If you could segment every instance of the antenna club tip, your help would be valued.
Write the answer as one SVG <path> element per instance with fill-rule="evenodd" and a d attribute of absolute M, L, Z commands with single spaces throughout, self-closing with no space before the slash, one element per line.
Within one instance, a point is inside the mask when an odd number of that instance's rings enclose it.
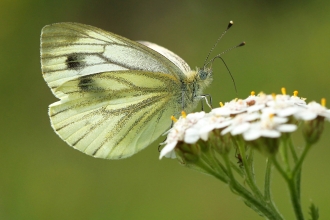
<path fill-rule="evenodd" d="M 227 27 L 227 30 L 234 24 L 233 21 L 230 21 Z"/>
<path fill-rule="evenodd" d="M 245 41 L 244 43 L 243 41 L 242 43 L 237 46 L 242 46 L 246 45 Z"/>

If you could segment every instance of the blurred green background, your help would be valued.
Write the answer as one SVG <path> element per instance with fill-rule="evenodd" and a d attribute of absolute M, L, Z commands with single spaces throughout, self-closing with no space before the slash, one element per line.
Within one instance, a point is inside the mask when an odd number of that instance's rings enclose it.
<path fill-rule="evenodd" d="M 215 103 L 228 101 L 236 97 L 245 98 L 251 91 L 280 92 L 281 87 L 286 87 L 289 93 L 297 89 L 300 96 L 319 101 L 322 96 L 330 100 L 330 61 L 330 1 L 192 1 L 184 0 L 150 1 L 58 0 L 54 1 L 30 0 L 1 0 L 0 5 L 0 75 L 1 119 L 0 178 L 0 219 L 261 219 L 236 196 L 231 194 L 227 186 L 213 178 L 190 170 L 181 166 L 174 160 L 164 159 L 159 161 L 157 147 L 162 138 L 145 150 L 128 159 L 113 161 L 92 158 L 67 146 L 51 129 L 47 112 L 48 105 L 56 101 L 40 74 L 39 41 L 41 28 L 47 24 L 66 21 L 85 23 L 110 31 L 134 40 L 147 40 L 166 47 L 184 58 L 192 67 L 201 66 L 208 52 L 229 21 L 233 20 L 235 24 L 216 49 L 214 55 L 245 40 L 247 45 L 223 56 L 236 80 L 238 91 L 236 95 L 231 79 L 223 64 L 219 61 L 214 64 L 214 82 L 206 92 L 212 94 Z M 322 219 L 330 219 L 329 203 L 330 197 L 329 154 L 330 128 L 327 124 L 323 137 L 310 153 L 304 165 L 302 180 L 302 193 L 303 207 L 306 214 L 311 200 L 319 206 Z M 294 219 L 284 184 L 275 171 L 273 194 L 282 213 L 289 219 Z M 263 175 L 264 158 L 256 153 L 258 161 L 257 174 Z M 297 146 L 302 145 L 301 137 L 297 135 Z"/>

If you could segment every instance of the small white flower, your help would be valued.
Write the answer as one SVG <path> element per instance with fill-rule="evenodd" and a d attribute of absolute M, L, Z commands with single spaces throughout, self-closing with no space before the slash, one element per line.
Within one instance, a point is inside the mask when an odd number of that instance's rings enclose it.
<path fill-rule="evenodd" d="M 176 157 L 174 150 L 175 146 L 176 146 L 177 142 L 171 142 L 167 144 L 166 144 L 164 148 L 161 150 L 159 159 L 162 159 L 164 157 L 172 159 L 175 159 Z"/>
<path fill-rule="evenodd" d="M 247 104 L 244 100 L 240 99 L 235 99 L 229 102 L 226 102 L 224 106 L 222 108 L 224 109 L 221 111 L 225 111 L 225 110 L 229 111 L 229 115 L 234 115 L 247 111 Z"/>
<path fill-rule="evenodd" d="M 243 136 L 244 140 L 249 141 L 255 140 L 261 137 L 276 138 L 280 137 L 281 133 L 279 131 L 267 128 L 266 129 L 260 121 L 251 124 L 250 127 L 247 131 L 243 133 Z"/>
<path fill-rule="evenodd" d="M 283 133 L 290 133 L 295 131 L 296 129 L 297 131 L 297 125 L 293 124 L 285 124 L 277 126 L 277 130 L 278 130 Z"/>
<path fill-rule="evenodd" d="M 296 124 L 287 124 L 290 116 L 294 116 L 299 119 L 308 120 L 312 120 L 320 116 L 330 120 L 330 110 L 315 102 L 311 102 L 307 106 L 304 99 L 297 97 L 297 91 L 294 92 L 294 96 L 288 96 L 284 90 L 283 95 L 268 95 L 261 93 L 255 96 L 253 91 L 252 95 L 245 99 L 235 99 L 226 103 L 222 107 L 213 109 L 210 113 L 201 112 L 184 115 L 178 120 L 168 132 L 168 136 L 165 142 L 165 146 L 160 153 L 160 158 L 164 157 L 176 158 L 174 149 L 180 141 L 189 144 L 194 144 L 200 139 L 207 141 L 211 132 L 216 129 L 221 129 L 221 136 L 229 133 L 234 136 L 237 135 L 242 135 L 245 140 L 250 141 L 255 140 L 261 137 L 272 138 L 279 138 L 284 133 L 291 133 L 297 129 Z"/>
<path fill-rule="evenodd" d="M 203 111 L 201 112 L 191 113 L 186 116 L 186 118 L 190 124 L 194 124 L 198 122 L 197 121 L 205 116 L 205 112 Z"/>
<path fill-rule="evenodd" d="M 274 110 L 273 113 L 281 117 L 288 117 L 293 115 L 303 110 L 301 106 L 300 108 L 301 105 L 296 105 L 292 98 L 287 95 L 277 95 L 276 97 L 271 100 L 267 102 L 267 106 L 273 109 Z"/>
<path fill-rule="evenodd" d="M 161 150 L 159 159 L 160 158 L 165 157 L 172 158 L 176 158 L 175 154 L 174 149 L 178 142 L 181 141 L 193 142 L 194 135 L 188 135 L 186 138 L 186 131 L 196 123 L 202 118 L 205 116 L 205 112 L 198 112 L 196 113 L 191 113 L 184 117 L 180 117 L 180 118 L 173 126 L 170 130 L 166 140 L 164 148 Z M 190 132 L 194 132 L 192 129 Z"/>
<path fill-rule="evenodd" d="M 266 108 L 263 112 L 260 118 L 260 121 L 252 123 L 247 131 L 243 133 L 243 138 L 248 141 L 256 140 L 257 139 L 261 137 L 276 138 L 280 137 L 281 136 L 281 132 L 286 133 L 295 131 L 297 128 L 297 126 L 292 124 L 284 124 L 289 120 L 286 118 L 274 116 L 271 112 L 275 110 L 271 108 Z"/>
<path fill-rule="evenodd" d="M 199 139 L 199 131 L 198 127 L 190 127 L 192 128 L 188 128 L 185 133 L 184 140 L 185 143 L 192 144 L 196 143 Z"/>
<path fill-rule="evenodd" d="M 226 127 L 230 125 L 230 118 L 228 117 L 223 117 L 218 115 L 213 111 L 208 114 L 202 119 L 201 118 L 200 122 L 195 124 L 194 127 L 197 127 L 199 131 L 199 136 L 202 140 L 207 141 L 210 132 L 215 129 L 221 129 Z"/>
<path fill-rule="evenodd" d="M 273 98 L 271 95 L 267 95 L 263 93 L 261 93 L 257 96 L 250 96 L 245 100 L 248 106 L 249 106 L 247 110 L 248 113 L 257 112 L 261 110 L 266 107 L 266 103 L 274 99 Z"/>
<path fill-rule="evenodd" d="M 221 132 L 221 135 L 224 135 L 228 133 L 229 132 L 233 135 L 237 135 L 242 133 L 249 129 L 250 123 L 252 121 L 259 119 L 260 115 L 259 113 L 250 113 L 252 114 L 242 113 L 244 114 L 240 114 L 230 120 L 230 125 Z"/>
<path fill-rule="evenodd" d="M 165 157 L 172 158 L 176 158 L 175 155 L 174 151 L 173 151 L 175 147 L 179 141 L 183 140 L 185 130 L 188 125 L 188 120 L 187 122 L 186 118 L 180 118 L 173 126 L 168 132 L 167 138 L 165 142 L 165 146 L 163 148 L 160 153 L 160 159 L 165 156 Z"/>
<path fill-rule="evenodd" d="M 295 96 L 291 96 L 289 100 L 289 102 L 290 102 L 294 105 L 303 106 L 301 107 L 306 106 L 306 103 L 304 98 L 302 98 Z"/>
<path fill-rule="evenodd" d="M 260 122 L 262 123 L 262 127 L 264 128 L 271 129 L 275 128 L 277 125 L 286 123 L 288 120 L 288 118 L 281 117 L 275 116 L 275 110 L 272 108 L 264 108 L 262 112 L 260 119 L 261 118 Z"/>
<path fill-rule="evenodd" d="M 313 120 L 318 116 L 320 116 L 325 118 L 328 120 L 330 120 L 330 111 L 320 104 L 315 102 L 310 102 L 306 107 L 306 109 L 300 112 L 295 115 L 298 119 L 301 119 L 306 121 Z"/>
<path fill-rule="evenodd" d="M 257 112 L 264 108 L 265 108 L 265 104 L 263 103 L 257 103 L 253 105 L 248 107 L 247 110 L 248 113 Z"/>
<path fill-rule="evenodd" d="M 209 112 L 214 115 L 215 116 L 221 117 L 219 116 L 225 117 L 230 116 L 231 112 L 229 108 L 223 107 L 219 107 L 221 108 L 215 108 L 211 110 L 213 111 Z"/>

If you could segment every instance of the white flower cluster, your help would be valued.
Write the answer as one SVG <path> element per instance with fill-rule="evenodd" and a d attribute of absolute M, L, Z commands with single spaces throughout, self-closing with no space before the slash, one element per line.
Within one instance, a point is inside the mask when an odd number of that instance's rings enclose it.
<path fill-rule="evenodd" d="M 315 119 L 320 116 L 330 120 L 330 111 L 323 106 L 313 101 L 307 105 L 304 99 L 297 97 L 297 91 L 294 96 L 284 95 L 268 95 L 261 93 L 255 96 L 253 91 L 252 95 L 245 99 L 236 99 L 226 103 L 222 107 L 213 109 L 210 113 L 201 112 L 197 113 L 192 113 L 186 116 L 184 115 L 176 122 L 170 130 L 166 140 L 165 145 L 160 154 L 160 158 L 165 157 L 175 158 L 175 154 L 174 150 L 178 142 L 184 142 L 190 144 L 194 144 L 200 139 L 207 141 L 210 132 L 215 129 L 221 129 L 221 136 L 229 133 L 233 136 L 240 135 L 247 141 L 252 141 L 261 137 L 276 138 L 280 137 L 282 133 L 289 133 L 294 131 L 298 128 L 296 124 L 291 124 L 292 118 L 307 121 Z"/>

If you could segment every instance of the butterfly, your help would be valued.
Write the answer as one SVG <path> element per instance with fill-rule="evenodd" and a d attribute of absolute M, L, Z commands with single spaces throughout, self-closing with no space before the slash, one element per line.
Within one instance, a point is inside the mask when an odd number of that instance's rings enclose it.
<path fill-rule="evenodd" d="M 171 116 L 178 116 L 182 110 L 189 113 L 195 108 L 199 100 L 203 99 L 203 89 L 212 83 L 212 70 L 204 65 L 201 69 L 191 70 L 189 66 L 182 58 L 165 48 L 153 43 L 143 41 L 137 42 L 92 26 L 76 23 L 56 23 L 43 27 L 41 34 L 41 47 L 40 51 L 42 75 L 53 93 L 59 100 L 49 106 L 49 115 L 53 129 L 64 141 L 74 148 L 89 155 L 100 158 L 113 159 L 126 158 L 142 150 L 153 142 L 171 126 Z"/>

